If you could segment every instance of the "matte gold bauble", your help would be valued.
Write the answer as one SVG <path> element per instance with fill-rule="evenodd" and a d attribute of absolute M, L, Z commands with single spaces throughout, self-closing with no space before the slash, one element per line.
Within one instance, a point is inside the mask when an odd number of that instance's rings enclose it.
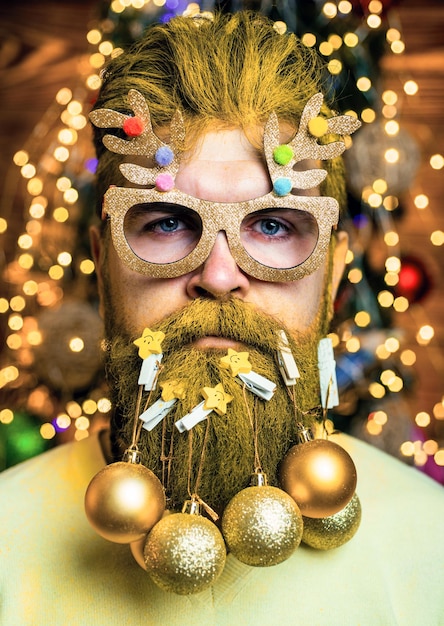
<path fill-rule="evenodd" d="M 146 541 L 146 534 L 140 539 L 131 543 L 130 542 L 130 547 L 132 555 L 139 566 L 146 571 L 146 566 L 144 558 L 144 549 Z"/>
<path fill-rule="evenodd" d="M 144 553 L 146 568 L 152 579 L 161 589 L 181 595 L 188 595 L 200 592 L 212 585 L 223 571 L 226 558 L 226 549 L 221 533 L 210 520 L 199 515 L 184 513 L 175 513 L 165 517 L 153 527 L 146 541 Z"/>
<path fill-rule="evenodd" d="M 289 558 L 299 545 L 301 540 L 303 527 L 302 516 L 296 503 L 283 490 L 270 486 L 253 486 L 245 489 L 234 496 L 225 509 L 222 520 L 222 531 L 229 550 L 238 560 L 248 565 L 261 567 L 275 565 Z"/>
<path fill-rule="evenodd" d="M 336 548 L 348 542 L 355 534 L 359 527 L 361 519 L 361 506 L 358 496 L 355 494 L 347 505 L 339 512 L 331 516 L 317 519 L 308 517 L 304 518 L 304 529 L 302 539 L 303 542 L 313 548 L 320 550 L 327 550 Z"/>
<path fill-rule="evenodd" d="M 138 463 L 118 462 L 109 465 L 102 469 L 91 481 L 85 495 L 85 509 L 87 517 L 96 532 L 106 539 L 118 543 L 129 543 L 142 538 L 161 517 L 165 508 L 165 497 L 163 488 L 160 482 L 153 472 Z"/>
<path fill-rule="evenodd" d="M 280 480 L 282 488 L 295 500 L 304 516 L 315 518 L 323 518 L 333 515 L 345 507 L 355 492 L 357 480 L 356 468 L 349 454 L 340 446 L 330 441 L 323 439 L 316 439 L 292 446 L 282 462 L 280 472 Z"/>
<path fill-rule="evenodd" d="M 132 555 L 139 566 L 146 571 L 146 567 L 144 555 L 144 549 L 147 537 L 148 536 L 144 534 L 142 538 L 130 543 L 130 547 Z M 171 510 L 165 509 L 164 514 L 163 512 L 163 517 L 171 514 Z"/>

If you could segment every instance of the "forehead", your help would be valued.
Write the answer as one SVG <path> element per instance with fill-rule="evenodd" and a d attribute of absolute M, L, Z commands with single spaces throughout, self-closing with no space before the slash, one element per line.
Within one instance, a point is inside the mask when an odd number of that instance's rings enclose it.
<path fill-rule="evenodd" d="M 183 156 L 176 179 L 176 188 L 188 194 L 205 200 L 223 202 L 235 202 L 253 199 L 269 192 L 271 188 L 271 182 L 269 178 L 263 155 L 250 143 L 244 133 L 239 129 L 233 129 L 208 132 L 201 136 L 194 150 Z"/>
<path fill-rule="evenodd" d="M 241 129 L 231 129 L 206 132 L 200 137 L 194 149 L 183 156 L 176 179 L 176 187 L 183 192 L 200 199 L 217 202 L 240 202 L 260 197 L 271 191 L 272 186 L 263 151 L 255 148 Z M 296 165 L 295 170 L 311 169 L 320 166 L 320 162 L 313 160 L 303 160 Z M 292 135 L 290 127 L 284 127 L 281 133 L 281 139 L 283 143 L 289 141 Z M 297 189 L 293 189 L 293 195 L 318 195 L 318 189 L 307 189 L 299 194 Z"/>

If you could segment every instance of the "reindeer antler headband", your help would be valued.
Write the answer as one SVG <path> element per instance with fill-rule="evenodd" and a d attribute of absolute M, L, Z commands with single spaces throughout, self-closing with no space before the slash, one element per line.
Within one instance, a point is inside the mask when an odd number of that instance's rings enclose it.
<path fill-rule="evenodd" d="M 308 159 L 326 160 L 339 156 L 346 148 L 343 140 L 321 145 L 317 139 L 327 133 L 347 135 L 359 128 L 361 122 L 350 116 L 339 116 L 326 119 L 319 116 L 323 100 L 322 94 L 315 94 L 305 105 L 296 136 L 288 144 L 280 144 L 278 120 L 276 114 L 271 115 L 264 129 L 264 152 L 273 190 L 260 198 L 236 203 L 211 202 L 190 196 L 175 188 L 175 177 L 179 168 L 182 145 L 185 133 L 182 116 L 178 110 L 170 122 L 170 144 L 163 143 L 153 132 L 149 111 L 145 98 L 137 90 L 129 90 L 128 101 L 134 116 L 107 109 L 94 110 L 90 115 L 93 124 L 102 128 L 122 128 L 129 140 L 106 134 L 102 142 L 110 151 L 124 155 L 143 156 L 154 161 L 153 168 L 126 162 L 119 165 L 120 169 L 127 182 L 148 188 L 110 187 L 104 197 L 103 211 L 110 217 L 113 242 L 120 257 L 132 270 L 158 278 L 173 278 L 192 271 L 202 264 L 211 252 L 217 233 L 224 230 L 234 258 L 241 269 L 255 278 L 273 282 L 297 280 L 317 269 L 325 256 L 333 227 L 337 225 L 339 210 L 338 202 L 332 197 L 293 195 L 292 189 L 306 190 L 317 187 L 327 176 L 327 172 L 320 168 L 295 171 L 294 165 Z"/>

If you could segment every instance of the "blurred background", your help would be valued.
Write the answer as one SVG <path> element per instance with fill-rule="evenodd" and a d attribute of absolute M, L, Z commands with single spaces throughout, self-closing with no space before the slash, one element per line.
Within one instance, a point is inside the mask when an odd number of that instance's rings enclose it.
<path fill-rule="evenodd" d="M 364 123 L 347 155 L 350 216 L 347 225 L 353 236 L 332 332 L 335 347 L 341 403 L 332 413 L 329 428 L 339 428 L 373 444 L 444 483 L 444 217 L 443 202 L 444 134 L 443 109 L 444 83 L 444 4 L 439 0 L 332 0 L 285 0 L 190 4 L 184 0 L 50 1 L 0 1 L 0 471 L 64 441 L 85 437 L 106 423 L 112 409 L 101 367 L 101 324 L 97 312 L 94 271 L 88 244 L 88 226 L 93 216 L 93 179 L 95 164 L 87 115 L 100 83 L 100 72 L 107 59 L 131 44 L 148 24 L 177 14 L 248 8 L 270 15 L 282 32 L 289 30 L 299 35 L 307 46 L 316 47 L 325 60 L 326 89 L 342 113 L 354 114 Z"/>

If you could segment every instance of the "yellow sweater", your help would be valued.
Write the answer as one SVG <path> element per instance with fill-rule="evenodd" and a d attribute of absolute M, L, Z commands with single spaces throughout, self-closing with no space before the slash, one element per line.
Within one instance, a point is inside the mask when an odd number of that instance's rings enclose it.
<path fill-rule="evenodd" d="M 134 561 L 128 546 L 113 544 L 97 536 L 86 520 L 83 507 L 85 489 L 91 478 L 104 464 L 97 436 L 72 444 L 66 444 L 0 474 L 0 518 L 1 522 L 0 575 L 0 625 L 5 626 L 137 626 L 192 626 L 260 626 L 265 625 L 392 626 L 444 626 L 444 492 L 442 487 L 421 474 L 362 442 L 341 435 L 335 440 L 349 451 L 358 468 L 358 491 L 363 511 L 361 527 L 351 541 L 338 549 L 326 552 L 300 547 L 290 559 L 279 565 L 267 568 L 250 568 L 229 555 L 224 572 L 212 588 L 194 596 L 179 596 L 161 591 L 152 584 L 148 576 Z"/>

